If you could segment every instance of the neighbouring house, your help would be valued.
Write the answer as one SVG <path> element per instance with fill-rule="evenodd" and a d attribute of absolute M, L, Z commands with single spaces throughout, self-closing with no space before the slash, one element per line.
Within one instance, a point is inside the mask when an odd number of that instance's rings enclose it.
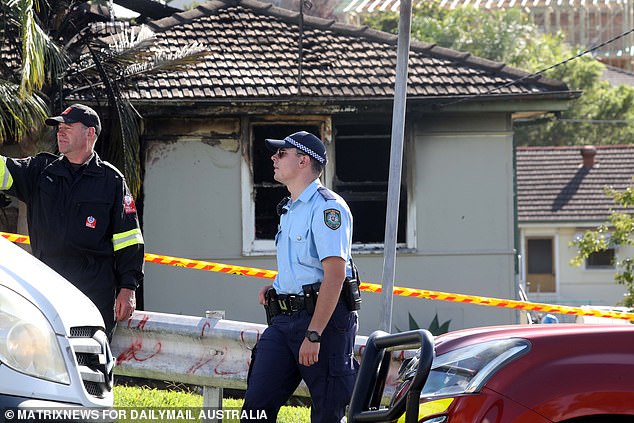
<path fill-rule="evenodd" d="M 578 251 L 570 243 L 587 230 L 607 222 L 612 210 L 619 210 L 612 198 L 605 194 L 604 189 L 609 186 L 620 191 L 631 185 L 634 174 L 634 145 L 608 145 L 604 146 L 522 147 L 516 148 L 517 166 L 518 215 L 521 243 L 521 276 L 531 300 L 576 306 L 583 305 L 614 305 L 621 300 L 625 292 L 625 287 L 614 282 L 615 265 L 613 261 L 634 256 L 634 247 L 622 247 L 592 254 L 581 267 L 571 266 L 570 261 Z"/>
<path fill-rule="evenodd" d="M 147 252 L 266 269 L 276 269 L 274 238 L 278 220 L 274 207 L 287 192 L 272 179 L 271 154 L 264 147 L 264 138 L 282 137 L 301 129 L 314 132 L 326 142 L 330 160 L 322 178 L 324 184 L 340 193 L 348 201 L 354 216 L 353 253 L 364 282 L 381 283 L 397 44 L 396 36 L 362 27 L 345 25 L 252 0 L 213 0 L 197 8 L 147 23 L 161 46 L 176 51 L 196 40 L 212 52 L 205 61 L 182 71 L 138 79 L 128 94 L 144 119 L 145 132 L 142 141 L 144 180 L 140 206 Z M 412 42 L 409 57 L 408 94 L 397 242 L 396 286 L 506 298 L 518 298 L 515 209 L 514 204 L 513 119 L 565 110 L 580 93 L 570 91 L 563 82 L 531 77 L 521 70 L 434 45 Z M 264 310 L 257 304 L 257 292 L 268 280 L 147 263 L 144 290 L 145 310 L 203 316 L 206 310 L 224 310 L 227 319 L 264 323 Z M 518 322 L 516 310 L 398 297 L 394 298 L 392 326 L 407 330 L 410 315 L 424 328 L 437 316 L 441 322 L 450 321 L 450 329 Z M 365 292 L 360 317 L 360 333 L 368 334 L 380 326 L 383 295 Z M 92 97 L 73 99 L 94 103 Z"/>

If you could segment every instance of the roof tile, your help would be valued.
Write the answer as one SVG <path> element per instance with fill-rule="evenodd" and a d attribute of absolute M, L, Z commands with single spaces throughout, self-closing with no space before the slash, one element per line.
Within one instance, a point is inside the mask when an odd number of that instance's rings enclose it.
<path fill-rule="evenodd" d="M 545 222 L 590 222 L 605 221 L 609 216 L 612 209 L 619 210 L 612 199 L 605 194 L 605 187 L 610 186 L 621 191 L 631 184 L 634 173 L 634 145 L 596 146 L 595 164 L 591 167 L 583 167 L 581 152 L 581 146 L 548 147 L 517 147 L 516 152 L 516 162 L 518 201 L 518 215 L 520 223 Z"/>
<path fill-rule="evenodd" d="M 304 16 L 303 32 L 300 28 L 298 13 L 253 0 L 213 0 L 198 7 L 149 24 L 156 34 L 159 44 L 175 51 L 181 50 L 185 44 L 196 41 L 206 46 L 212 52 L 204 62 L 187 71 L 165 73 L 170 81 L 168 86 L 159 78 L 145 78 L 145 83 L 137 85 L 131 96 L 143 100 L 155 99 L 155 90 L 160 89 L 164 98 L 187 100 L 209 100 L 209 92 L 195 88 L 210 87 L 214 90 L 212 97 L 218 99 L 286 96 L 295 93 L 301 68 L 301 96 L 309 98 L 338 97 L 346 98 L 359 97 L 385 98 L 393 96 L 397 47 L 397 36 L 361 27 L 354 27 L 310 16 Z M 411 42 L 408 93 L 410 99 L 435 97 L 447 95 L 482 94 L 486 95 L 546 93 L 568 93 L 567 87 L 561 82 L 542 79 L 538 81 L 524 80 L 516 85 L 508 85 L 527 73 L 503 65 L 466 54 L 424 43 Z M 213 76 L 212 82 L 201 76 Z M 302 35 L 300 64 L 300 31 Z"/>

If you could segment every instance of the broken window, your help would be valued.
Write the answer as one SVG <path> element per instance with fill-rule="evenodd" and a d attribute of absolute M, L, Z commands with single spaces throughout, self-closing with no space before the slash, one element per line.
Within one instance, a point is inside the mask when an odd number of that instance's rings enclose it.
<path fill-rule="evenodd" d="M 391 127 L 390 122 L 368 123 L 347 123 L 334 121 L 333 125 L 334 129 L 335 165 L 335 174 L 333 180 L 333 189 L 346 200 L 351 210 L 354 222 L 353 244 L 383 244 L 385 237 L 385 226 L 390 154 Z M 402 175 L 401 184 L 398 222 L 397 243 L 406 243 L 407 200 L 406 178 Z M 407 168 L 404 160 L 403 169 Z"/>
<path fill-rule="evenodd" d="M 243 192 L 243 249 L 246 254 L 267 254 L 273 251 L 279 217 L 276 212 L 276 205 L 289 194 L 283 185 L 274 180 L 271 157 L 272 152 L 267 149 L 264 142 L 266 138 L 281 139 L 302 129 L 313 133 L 326 141 L 329 162 L 321 179 L 324 186 L 332 189 L 344 198 L 350 207 L 354 220 L 353 244 L 358 248 L 381 248 L 384 240 L 390 154 L 391 123 L 388 118 L 371 121 L 333 121 L 332 126 L 329 118 L 321 116 L 304 117 L 300 121 L 264 120 L 252 120 L 250 125 L 251 131 L 250 161 L 243 161 L 243 175 L 250 185 Z M 401 181 L 401 190 L 397 239 L 399 245 L 405 244 L 407 235 L 407 182 L 404 175 Z M 325 139 L 324 133 L 332 134 L 332 141 Z M 403 169 L 407 169 L 404 160 Z"/>
<path fill-rule="evenodd" d="M 277 203 L 290 194 L 285 186 L 274 180 L 273 165 L 271 158 L 272 154 L 265 145 L 265 139 L 283 139 L 292 133 L 304 130 L 312 133 L 321 138 L 319 125 L 283 125 L 272 124 L 268 125 L 253 125 L 253 187 L 255 195 L 255 240 L 273 240 L 277 232 L 277 227 L 279 220 L 276 210 Z"/>

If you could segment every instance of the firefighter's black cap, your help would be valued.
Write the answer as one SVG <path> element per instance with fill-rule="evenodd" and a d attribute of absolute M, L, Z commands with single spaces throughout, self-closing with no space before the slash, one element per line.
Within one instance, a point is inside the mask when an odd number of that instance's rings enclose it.
<path fill-rule="evenodd" d="M 49 117 L 45 122 L 47 125 L 56 126 L 63 122 L 66 123 L 75 123 L 80 122 L 88 127 L 94 127 L 97 135 L 99 135 L 101 128 L 101 123 L 98 114 L 90 107 L 80 104 L 73 104 L 62 112 L 60 116 Z"/>

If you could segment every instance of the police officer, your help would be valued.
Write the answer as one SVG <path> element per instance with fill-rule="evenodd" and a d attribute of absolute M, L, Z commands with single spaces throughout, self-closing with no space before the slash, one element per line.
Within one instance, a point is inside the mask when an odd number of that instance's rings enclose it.
<path fill-rule="evenodd" d="M 102 127 L 99 117 L 92 108 L 75 103 L 58 116 L 47 118 L 46 124 L 57 127 L 57 143 L 60 155 L 45 153 L 22 159 L 13 159 L 0 156 L 0 190 L 5 190 L 27 204 L 27 218 L 33 255 L 65 277 L 93 301 L 102 314 L 106 327 L 106 334 L 111 338 L 117 320 L 126 320 L 131 316 L 136 306 L 135 291 L 143 277 L 144 247 L 135 204 L 123 176 L 115 167 L 101 160 L 93 149 Z"/>
<path fill-rule="evenodd" d="M 283 140 L 265 140 L 268 149 L 275 152 L 272 157 L 275 180 L 285 185 L 291 194 L 280 206 L 280 224 L 276 239 L 278 273 L 272 286 L 261 288 L 258 301 L 273 310 L 269 325 L 254 348 L 243 410 L 264 410 L 268 421 L 274 422 L 281 406 L 285 404 L 303 379 L 309 389 L 312 401 L 311 422 L 338 422 L 343 418 L 346 406 L 350 399 L 358 365 L 352 356 L 357 328 L 357 313 L 349 309 L 341 298 L 343 280 L 352 276 L 351 259 L 352 230 L 353 218 L 346 203 L 339 195 L 321 186 L 319 179 L 327 159 L 325 146 L 319 138 L 309 132 L 301 131 L 288 136 Z M 316 296 L 318 300 L 309 307 L 310 300 Z"/>

